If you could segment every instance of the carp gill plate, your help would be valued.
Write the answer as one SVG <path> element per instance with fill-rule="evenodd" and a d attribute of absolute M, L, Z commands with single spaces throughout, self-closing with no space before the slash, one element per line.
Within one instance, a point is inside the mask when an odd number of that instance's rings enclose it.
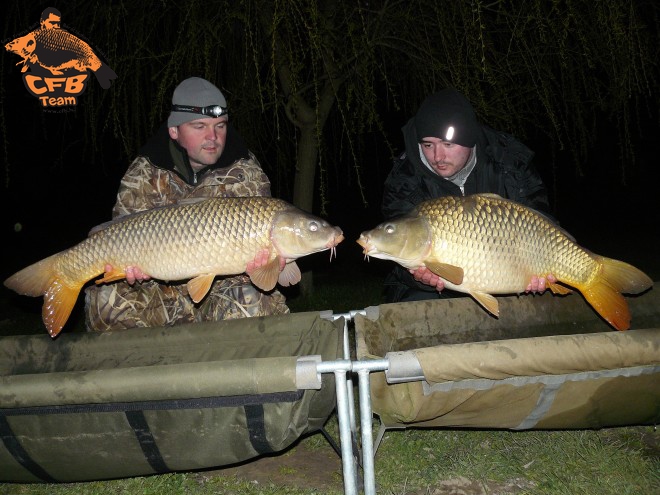
<path fill-rule="evenodd" d="M 409 270 L 424 266 L 443 279 L 446 287 L 470 295 L 495 317 L 499 315 L 499 305 L 493 294 L 523 293 L 533 276 L 544 277 L 552 273 L 560 283 L 550 283 L 549 287 L 555 294 L 566 294 L 572 292 L 565 285 L 576 288 L 597 312 L 617 330 L 627 330 L 630 326 L 630 314 L 627 302 L 621 294 L 638 294 L 650 288 L 654 282 L 645 274 L 630 264 L 594 254 L 577 244 L 571 236 L 541 214 L 520 204 L 493 194 L 477 194 L 464 197 L 444 197 L 423 202 L 408 215 L 382 223 L 372 230 L 363 232 L 357 242 L 362 246 L 365 256 L 395 261 Z"/>
<path fill-rule="evenodd" d="M 57 336 L 67 320 L 84 284 L 103 273 L 106 264 L 112 265 L 114 271 L 105 273 L 96 283 L 105 283 L 125 278 L 124 268 L 134 265 L 153 278 L 165 281 L 190 279 L 187 285 L 191 298 L 197 303 L 207 294 L 215 276 L 241 274 L 260 251 L 266 249 L 270 251 L 269 263 L 251 272 L 251 282 L 264 291 L 271 291 L 279 280 L 280 285 L 292 285 L 300 280 L 300 270 L 293 260 L 313 253 L 330 249 L 332 258 L 336 247 L 343 239 L 342 231 L 324 220 L 300 210 L 285 201 L 268 197 L 240 197 L 236 198 L 213 198 L 157 208 L 125 216 L 94 228 L 86 239 L 74 246 L 28 266 L 5 280 L 4 285 L 22 295 L 45 297 L 41 316 L 51 337 Z M 286 260 L 285 268 L 280 272 L 280 259 Z"/>

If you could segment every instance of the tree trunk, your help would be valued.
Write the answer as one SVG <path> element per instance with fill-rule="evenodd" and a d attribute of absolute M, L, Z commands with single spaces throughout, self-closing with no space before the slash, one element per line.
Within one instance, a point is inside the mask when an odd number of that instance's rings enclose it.
<path fill-rule="evenodd" d="M 319 150 L 321 134 L 335 100 L 335 92 L 342 83 L 343 78 L 332 63 L 327 62 L 323 64 L 325 81 L 319 93 L 307 92 L 315 95 L 315 100 L 310 104 L 305 98 L 305 90 L 297 88 L 290 68 L 277 54 L 282 53 L 282 45 L 276 32 L 273 32 L 273 40 L 275 48 L 277 72 L 279 81 L 284 93 L 289 96 L 285 106 L 287 118 L 298 128 L 300 134 L 296 156 L 293 196 L 293 204 L 299 208 L 308 212 L 313 212 L 313 205 L 315 186 L 315 179 Z M 313 290 L 313 280 L 311 272 L 304 272 L 300 284 L 301 295 L 309 295 Z M 261 14 L 261 21 L 266 30 L 270 28 L 270 18 L 264 9 Z M 326 60 L 332 60 L 329 55 Z"/>

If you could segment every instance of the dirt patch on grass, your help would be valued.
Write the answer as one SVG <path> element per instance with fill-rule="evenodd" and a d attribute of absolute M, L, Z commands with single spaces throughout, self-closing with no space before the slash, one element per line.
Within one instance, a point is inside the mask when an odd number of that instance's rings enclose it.
<path fill-rule="evenodd" d="M 660 431 L 656 430 L 654 431 L 646 431 L 642 433 L 641 438 L 642 443 L 644 447 L 644 451 L 646 455 L 656 458 L 660 458 Z"/>
<path fill-rule="evenodd" d="M 304 441 L 302 443 L 282 454 L 264 457 L 238 465 L 196 474 L 197 479 L 202 483 L 215 476 L 234 477 L 246 482 L 253 483 L 255 487 L 273 485 L 292 488 L 317 490 L 321 493 L 343 492 L 343 483 L 341 459 L 330 446 L 309 448 Z M 462 476 L 445 480 L 433 486 L 409 491 L 404 488 L 395 495 L 512 495 L 533 490 L 535 486 L 534 482 L 522 478 L 503 482 L 471 480 Z M 363 476 L 360 469 L 357 476 Z M 378 479 L 376 485 L 378 491 Z"/>
<path fill-rule="evenodd" d="M 253 483 L 257 486 L 271 484 L 306 489 L 316 489 L 322 492 L 343 490 L 341 459 L 329 444 L 325 446 L 310 448 L 304 441 L 280 455 L 267 456 L 242 464 L 196 474 L 201 480 L 215 476 L 236 477 L 242 480 Z"/>
<path fill-rule="evenodd" d="M 505 482 L 482 482 L 460 477 L 443 481 L 435 487 L 431 487 L 406 494 L 407 495 L 510 495 L 520 493 L 524 491 L 528 492 L 535 487 L 534 483 L 530 481 L 522 479 L 518 479 Z"/>

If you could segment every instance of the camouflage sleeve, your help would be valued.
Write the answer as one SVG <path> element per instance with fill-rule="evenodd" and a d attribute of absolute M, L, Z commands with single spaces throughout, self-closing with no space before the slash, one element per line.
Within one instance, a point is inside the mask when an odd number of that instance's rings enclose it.
<path fill-rule="evenodd" d="M 227 196 L 271 196 L 270 182 L 257 159 L 253 153 L 249 151 L 249 158 L 239 160 L 233 165 L 242 169 L 243 178 L 238 182 L 227 185 Z"/>
<path fill-rule="evenodd" d="M 184 194 L 176 185 L 171 179 L 172 173 L 154 166 L 145 157 L 139 156 L 132 162 L 121 180 L 115 205 L 112 214 L 113 218 L 136 212 L 174 203 Z"/>
<path fill-rule="evenodd" d="M 184 323 L 190 323 L 195 321 L 196 309 L 193 302 L 188 295 L 185 284 L 181 285 L 164 285 L 152 280 L 131 286 L 124 281 L 109 284 L 93 285 L 85 288 L 85 323 L 88 331 L 102 332 L 141 327 L 152 327 L 171 326 Z"/>

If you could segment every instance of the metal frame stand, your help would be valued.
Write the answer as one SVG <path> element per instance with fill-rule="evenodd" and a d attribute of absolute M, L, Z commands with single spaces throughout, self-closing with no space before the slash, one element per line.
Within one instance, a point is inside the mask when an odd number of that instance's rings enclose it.
<path fill-rule="evenodd" d="M 375 495 L 375 481 L 374 448 L 372 425 L 373 415 L 371 405 L 370 382 L 370 373 L 376 371 L 385 371 L 389 369 L 389 359 L 384 359 L 357 361 L 351 360 L 348 332 L 348 323 L 352 321 L 356 314 L 364 314 L 364 311 L 354 311 L 344 314 L 332 314 L 331 319 L 344 318 L 343 347 L 344 358 L 340 360 L 321 362 L 317 364 L 317 373 L 334 373 L 337 399 L 337 411 L 339 423 L 344 489 L 345 495 L 358 495 L 357 461 L 360 456 L 362 460 L 364 495 Z M 360 414 L 360 422 L 361 446 L 357 446 L 357 437 L 352 375 L 357 373 Z"/>

